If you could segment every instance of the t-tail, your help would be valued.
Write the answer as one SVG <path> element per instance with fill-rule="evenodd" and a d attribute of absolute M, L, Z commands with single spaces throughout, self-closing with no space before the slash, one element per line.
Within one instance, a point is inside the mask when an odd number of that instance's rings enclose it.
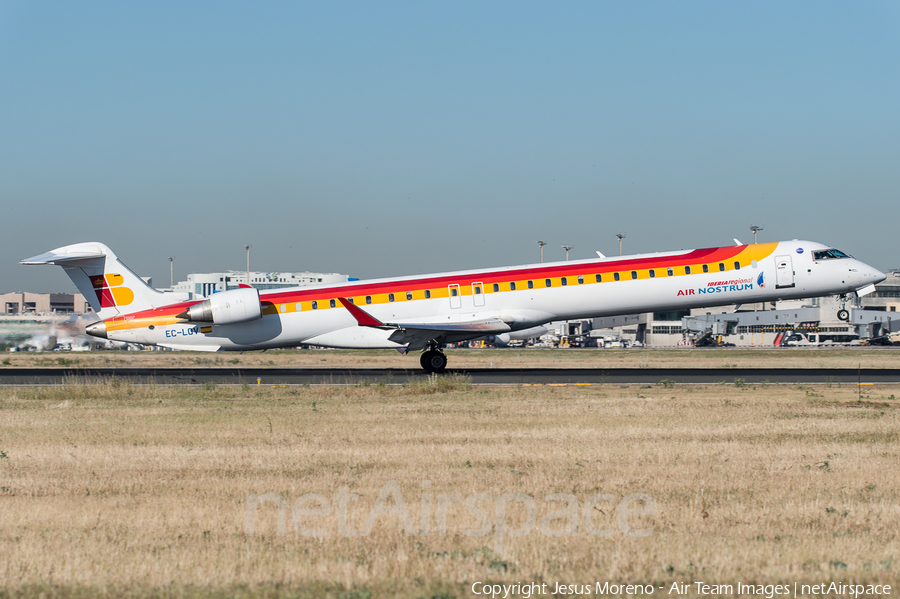
<path fill-rule="evenodd" d="M 100 242 L 87 242 L 65 246 L 21 261 L 21 264 L 33 265 L 54 264 L 62 267 L 102 321 L 111 318 L 158 307 L 186 298 L 177 297 L 172 293 L 165 293 L 152 288 L 118 259 L 114 252 Z"/>

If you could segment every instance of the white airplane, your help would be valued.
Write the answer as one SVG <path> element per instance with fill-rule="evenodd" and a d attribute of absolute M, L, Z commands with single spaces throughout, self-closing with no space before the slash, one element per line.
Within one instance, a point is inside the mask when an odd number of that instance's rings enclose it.
<path fill-rule="evenodd" d="M 842 302 L 839 318 L 847 320 L 846 301 L 852 292 L 866 293 L 887 275 L 836 249 L 812 241 L 789 241 L 454 272 L 263 291 L 245 285 L 190 302 L 183 295 L 160 292 L 148 286 L 103 244 L 94 242 L 65 246 L 25 260 L 23 264 L 60 264 L 102 319 L 87 328 L 87 334 L 112 340 L 200 351 L 242 351 L 308 345 L 339 348 L 393 348 L 405 352 L 424 350 L 419 363 L 429 372 L 443 372 L 448 362 L 441 345 L 491 335 L 505 335 L 554 321 L 841 294 Z"/>

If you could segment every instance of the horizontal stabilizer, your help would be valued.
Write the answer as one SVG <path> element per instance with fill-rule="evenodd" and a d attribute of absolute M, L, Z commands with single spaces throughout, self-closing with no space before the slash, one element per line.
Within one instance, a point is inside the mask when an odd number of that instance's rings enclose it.
<path fill-rule="evenodd" d="M 48 252 L 22 260 L 19 264 L 28 265 L 36 265 L 59 264 L 82 260 L 105 258 L 105 254 L 98 249 L 97 251 L 84 250 L 71 253 L 64 253 L 57 250 Z"/>

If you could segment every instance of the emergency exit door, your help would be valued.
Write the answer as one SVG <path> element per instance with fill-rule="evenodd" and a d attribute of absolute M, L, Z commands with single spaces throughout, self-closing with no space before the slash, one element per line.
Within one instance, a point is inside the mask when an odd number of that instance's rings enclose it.
<path fill-rule="evenodd" d="M 449 284 L 448 287 L 448 294 L 450 301 L 450 305 L 451 309 L 457 309 L 461 307 L 461 299 L 460 286 L 457 284 Z"/>
<path fill-rule="evenodd" d="M 792 263 L 791 255 L 785 255 L 776 257 L 776 288 L 790 288 L 795 286 L 794 281 L 794 273 Z"/>

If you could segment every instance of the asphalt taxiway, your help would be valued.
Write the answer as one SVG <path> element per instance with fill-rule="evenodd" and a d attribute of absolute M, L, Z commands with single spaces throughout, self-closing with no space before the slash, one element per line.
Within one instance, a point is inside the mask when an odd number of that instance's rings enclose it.
<path fill-rule="evenodd" d="M 442 376 L 457 374 L 468 376 L 473 384 L 519 385 L 606 384 L 656 384 L 663 381 L 681 384 L 745 383 L 749 384 L 842 383 L 900 383 L 900 369 L 812 368 L 673 368 L 523 369 L 506 368 L 502 369 L 448 369 Z M 140 384 L 187 384 L 316 385 L 401 384 L 426 378 L 431 375 L 419 369 L 302 369 L 250 368 L 1 368 L 0 385 L 57 385 L 69 382 L 101 382 L 116 378 Z"/>

